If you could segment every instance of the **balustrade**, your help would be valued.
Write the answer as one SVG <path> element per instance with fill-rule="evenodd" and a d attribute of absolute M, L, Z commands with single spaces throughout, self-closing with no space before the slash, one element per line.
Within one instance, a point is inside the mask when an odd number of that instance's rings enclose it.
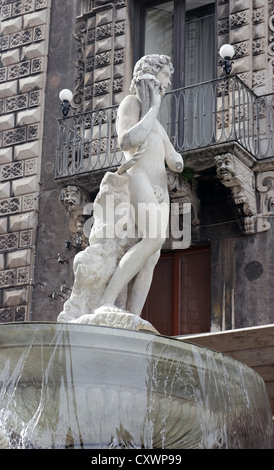
<path fill-rule="evenodd" d="M 236 76 L 231 76 L 202 83 L 168 92 L 163 98 L 159 114 L 159 118 L 176 150 L 182 154 L 198 149 L 202 149 L 222 143 L 236 142 L 258 160 L 274 156 L 273 130 L 274 118 L 273 112 L 274 94 L 259 96 L 255 94 Z M 56 178 L 99 170 L 105 170 L 117 167 L 122 163 L 124 157 L 118 146 L 116 128 L 115 124 L 118 106 L 111 107 L 78 114 L 59 120 L 56 172 Z"/>

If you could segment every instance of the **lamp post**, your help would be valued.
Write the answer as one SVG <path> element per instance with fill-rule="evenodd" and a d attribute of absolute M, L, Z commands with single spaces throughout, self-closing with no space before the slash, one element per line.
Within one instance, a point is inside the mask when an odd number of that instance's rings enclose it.
<path fill-rule="evenodd" d="M 59 94 L 60 101 L 62 102 L 60 108 L 62 112 L 63 117 L 66 118 L 68 114 L 70 107 L 70 101 L 72 100 L 73 96 L 72 92 L 68 89 L 63 89 Z"/>
<path fill-rule="evenodd" d="M 232 45 L 228 44 L 224 44 L 220 49 L 219 53 L 223 60 L 222 66 L 224 71 L 227 74 L 225 75 L 229 75 L 232 69 L 232 64 L 233 62 L 231 60 L 235 53 L 234 47 Z"/>

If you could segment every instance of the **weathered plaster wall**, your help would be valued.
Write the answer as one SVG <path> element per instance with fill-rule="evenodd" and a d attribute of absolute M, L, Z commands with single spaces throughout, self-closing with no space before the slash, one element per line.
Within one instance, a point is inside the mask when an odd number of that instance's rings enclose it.
<path fill-rule="evenodd" d="M 76 20 L 79 3 L 74 0 L 60 0 L 52 2 L 50 35 L 49 40 L 49 55 L 45 96 L 45 123 L 42 153 L 41 186 L 41 192 L 39 196 L 39 224 L 38 228 L 34 278 L 37 285 L 33 288 L 30 320 L 55 321 L 61 307 L 63 299 L 69 291 L 62 292 L 61 288 L 65 285 L 72 286 L 72 260 L 75 253 L 73 248 L 70 252 L 65 246 L 65 240 L 70 239 L 70 235 L 67 214 L 60 202 L 60 189 L 54 181 L 58 123 L 57 119 L 61 117 L 59 96 L 59 92 L 64 88 L 73 89 L 75 77 L 76 43 L 73 37 L 73 31 Z M 59 252 L 62 260 L 68 260 L 63 262 L 57 262 Z"/>
<path fill-rule="evenodd" d="M 212 311 L 213 321 L 212 330 L 239 328 L 274 323 L 274 317 L 273 304 L 274 300 L 273 283 L 274 268 L 273 249 L 273 222 L 270 231 L 254 235 L 224 238 L 212 241 L 212 275 L 214 279 L 212 287 Z"/>
<path fill-rule="evenodd" d="M 268 212 L 267 224 L 268 230 L 249 234 L 243 233 L 235 218 L 235 205 L 229 188 L 224 187 L 211 170 L 198 183 L 198 190 L 197 194 L 200 200 L 200 229 L 199 244 L 210 244 L 211 254 L 211 300 L 212 312 L 211 325 L 212 331 L 224 330 L 234 328 L 250 327 L 274 322 L 274 312 L 273 308 L 274 296 L 273 286 L 274 264 L 274 254 L 273 249 L 274 233 L 273 212 Z M 268 178 L 268 186 L 264 186 L 265 190 L 271 187 L 271 182 Z M 258 207 L 261 203 L 258 196 Z"/>
<path fill-rule="evenodd" d="M 271 228 L 266 232 L 257 235 L 249 237 L 245 240 L 239 239 L 235 245 L 235 268 L 237 272 L 235 303 L 235 328 L 274 323 L 274 318 L 273 304 L 274 300 L 273 282 L 274 268 L 273 245 L 274 238 L 273 233 L 274 224 L 271 219 Z"/>
<path fill-rule="evenodd" d="M 211 281 L 212 331 L 216 331 L 237 328 L 249 327 L 274 323 L 274 312 L 273 308 L 274 300 L 273 282 L 274 270 L 274 255 L 273 251 L 274 231 L 273 217 L 269 218 L 270 227 L 268 231 L 246 235 L 242 233 L 236 223 L 232 220 L 228 211 L 224 211 L 222 220 L 213 216 L 208 220 L 209 226 L 201 230 L 201 241 L 211 244 Z"/>

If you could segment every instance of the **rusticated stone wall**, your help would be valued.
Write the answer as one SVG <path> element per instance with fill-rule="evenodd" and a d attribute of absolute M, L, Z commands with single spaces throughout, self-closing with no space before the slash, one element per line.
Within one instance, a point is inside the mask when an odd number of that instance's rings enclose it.
<path fill-rule="evenodd" d="M 273 2 L 262 0 L 218 0 L 218 49 L 222 44 L 229 43 L 233 44 L 235 51 L 233 70 L 246 84 L 258 94 L 268 93 L 272 92 L 273 80 L 269 79 L 273 74 L 272 53 L 269 43 L 273 41 L 273 29 L 272 24 L 269 19 L 273 13 Z"/>
<path fill-rule="evenodd" d="M 103 108 L 120 103 L 124 94 L 128 89 L 131 77 L 132 65 L 132 55 L 130 50 L 129 13 L 126 0 L 104 1 L 97 1 L 83 0 L 82 5 L 82 11 L 74 30 L 74 35 L 78 43 L 77 74 L 76 86 L 74 92 L 74 102 L 78 112 L 86 111 L 97 108 Z"/>
<path fill-rule="evenodd" d="M 0 0 L 1 26 L 0 49 L 1 58 L 0 63 L 0 286 L 1 290 L 0 321 L 20 321 L 28 319 L 28 308 L 30 300 L 30 280 L 33 275 L 33 260 L 35 248 L 38 202 L 41 160 L 41 147 L 43 135 L 43 107 L 47 64 L 48 34 L 51 0 Z"/>

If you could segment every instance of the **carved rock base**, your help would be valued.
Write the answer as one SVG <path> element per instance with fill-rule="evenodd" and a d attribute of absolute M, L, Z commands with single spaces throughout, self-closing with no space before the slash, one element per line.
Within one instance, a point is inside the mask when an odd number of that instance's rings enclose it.
<path fill-rule="evenodd" d="M 136 315 L 117 309 L 109 307 L 100 307 L 92 314 L 87 314 L 82 316 L 78 319 L 72 322 L 81 324 L 97 326 L 104 326 L 116 328 L 119 328 L 136 331 L 146 331 L 152 333 L 159 334 L 157 330 L 147 321 L 143 319 Z"/>

